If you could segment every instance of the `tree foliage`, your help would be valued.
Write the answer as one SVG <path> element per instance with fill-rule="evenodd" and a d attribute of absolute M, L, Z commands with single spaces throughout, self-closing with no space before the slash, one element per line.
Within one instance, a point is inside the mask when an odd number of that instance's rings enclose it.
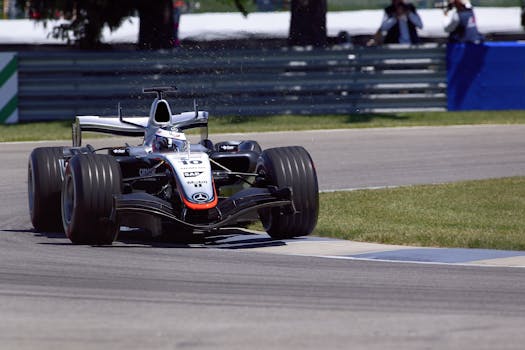
<path fill-rule="evenodd" d="M 175 41 L 174 32 L 175 25 L 172 0 L 16 0 L 19 7 L 28 12 L 33 19 L 44 21 L 63 18 L 63 23 L 51 29 L 51 35 L 56 38 L 64 39 L 83 48 L 97 48 L 100 44 L 102 31 L 106 25 L 111 30 L 117 29 L 127 17 L 139 12 L 140 20 L 140 25 L 138 45 L 140 49 L 160 49 L 173 47 Z M 322 46 L 326 44 L 326 22 L 327 0 L 291 0 L 291 17 L 289 39 L 290 45 L 307 45 Z M 246 9 L 251 0 L 216 0 L 225 3 L 231 3 L 245 16 L 249 15 Z"/>
<path fill-rule="evenodd" d="M 56 38 L 66 40 L 70 43 L 74 43 L 83 48 L 97 48 L 100 44 L 102 31 L 106 25 L 111 30 L 117 29 L 127 17 L 139 12 L 141 22 L 139 36 L 139 49 L 159 49 L 173 47 L 174 35 L 173 9 L 171 0 L 52 0 L 17 0 L 18 6 L 28 12 L 31 18 L 43 21 L 62 18 L 66 21 L 52 29 L 51 35 Z"/>
<path fill-rule="evenodd" d="M 17 0 L 18 6 L 29 12 L 31 18 L 44 21 L 51 19 L 57 19 L 62 18 L 67 21 L 52 29 L 52 36 L 56 38 L 65 39 L 69 42 L 75 42 L 81 46 L 87 48 L 97 46 L 100 42 L 101 34 L 104 26 L 108 26 L 112 30 L 118 28 L 126 17 L 130 16 L 136 8 L 136 1 L 92 0 Z"/>
<path fill-rule="evenodd" d="M 248 2 L 248 0 L 233 0 L 233 2 L 238 11 L 242 13 L 245 18 L 248 14 L 248 11 L 246 10 L 246 6 Z"/>

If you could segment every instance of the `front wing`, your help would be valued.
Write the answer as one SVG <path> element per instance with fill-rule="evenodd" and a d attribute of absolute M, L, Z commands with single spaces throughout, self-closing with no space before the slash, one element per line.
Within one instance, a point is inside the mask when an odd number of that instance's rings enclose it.
<path fill-rule="evenodd" d="M 233 224 L 239 219 L 255 210 L 273 207 L 281 207 L 285 210 L 295 212 L 291 198 L 292 194 L 290 188 L 283 188 L 279 189 L 272 187 L 266 188 L 252 188 L 241 191 L 228 198 L 221 201 L 213 210 L 217 210 L 218 219 L 210 222 L 202 223 L 191 223 L 186 221 L 182 218 L 175 215 L 171 203 L 147 193 L 133 193 L 114 196 L 114 202 L 112 218 L 115 224 L 119 225 L 119 215 L 124 214 L 146 214 L 166 219 L 193 229 L 208 231 Z"/>

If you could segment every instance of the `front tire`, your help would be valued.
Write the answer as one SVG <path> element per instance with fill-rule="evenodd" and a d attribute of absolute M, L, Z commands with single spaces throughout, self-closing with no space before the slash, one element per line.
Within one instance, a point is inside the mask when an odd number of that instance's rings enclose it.
<path fill-rule="evenodd" d="M 72 157 L 66 169 L 62 192 L 62 218 L 64 229 L 68 238 L 75 244 L 85 244 L 102 245 L 111 244 L 116 238 L 119 229 L 109 220 L 113 207 L 113 195 L 121 193 L 122 176 L 119 164 L 113 157 L 105 155 L 89 154 L 82 154 Z"/>
<path fill-rule="evenodd" d="M 284 239 L 307 235 L 313 231 L 317 223 L 319 203 L 318 184 L 315 168 L 309 153 L 301 146 L 283 147 L 267 149 L 262 153 L 258 163 L 256 172 L 265 180 L 265 185 L 272 185 L 279 188 L 288 187 L 292 190 L 292 199 L 295 212 L 287 212 L 279 208 L 264 209 L 259 211 L 259 215 L 266 232 L 274 239 Z"/>
<path fill-rule="evenodd" d="M 62 232 L 63 228 L 61 218 L 61 199 L 62 177 L 61 165 L 60 161 L 63 157 L 63 147 L 40 147 L 33 150 L 30 155 L 28 165 L 28 198 L 29 210 L 32 224 L 37 232 Z"/>

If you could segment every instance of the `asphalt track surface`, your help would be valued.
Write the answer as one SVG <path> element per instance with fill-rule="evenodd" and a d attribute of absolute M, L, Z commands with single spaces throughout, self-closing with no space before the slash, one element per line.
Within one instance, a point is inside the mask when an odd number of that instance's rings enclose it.
<path fill-rule="evenodd" d="M 39 234 L 32 231 L 27 212 L 26 195 L 26 161 L 33 144 L 0 144 L 0 348 L 5 349 L 144 349 L 148 348 L 163 349 L 347 349 L 522 349 L 525 339 L 525 270 L 520 268 L 414 264 L 334 259 L 264 253 L 250 247 L 248 240 L 243 249 L 218 249 L 211 240 L 208 245 L 180 245 L 172 243 L 145 241 L 127 233 L 112 247 L 73 246 L 60 233 Z M 472 127 L 420 128 L 326 131 L 224 136 L 224 138 L 257 138 L 264 147 L 302 143 L 311 153 L 316 163 L 322 190 L 446 182 L 467 179 L 525 175 L 525 126 L 476 126 Z M 229 232 L 229 236 L 243 237 L 241 232 Z M 267 245 L 288 243 L 267 241 Z"/>

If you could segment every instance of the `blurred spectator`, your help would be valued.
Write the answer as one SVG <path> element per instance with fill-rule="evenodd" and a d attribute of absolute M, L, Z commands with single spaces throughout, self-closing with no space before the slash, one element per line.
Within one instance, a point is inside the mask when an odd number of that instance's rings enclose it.
<path fill-rule="evenodd" d="M 383 20 L 379 29 L 376 34 L 374 41 L 377 44 L 383 43 L 388 44 L 393 43 L 416 44 L 420 41 L 417 32 L 417 28 L 422 29 L 423 25 L 422 21 L 416 10 L 415 6 L 410 3 L 405 3 L 404 0 L 392 0 L 391 5 L 385 8 L 384 13 Z"/>
<path fill-rule="evenodd" d="M 524 29 L 525 29 L 525 1 L 522 1 L 521 10 L 521 24 Z"/>
<path fill-rule="evenodd" d="M 173 40 L 173 47 L 179 47 L 180 45 L 180 41 L 178 35 L 179 31 L 179 27 L 181 14 L 187 12 L 188 10 L 188 6 L 185 0 L 174 0 L 172 1 L 173 5 L 173 21 L 174 25 Z"/>
<path fill-rule="evenodd" d="M 472 5 L 469 0 L 449 0 L 449 6 L 445 9 L 444 30 L 449 33 L 449 42 L 464 42 L 479 43 L 484 39 L 478 30 Z"/>

